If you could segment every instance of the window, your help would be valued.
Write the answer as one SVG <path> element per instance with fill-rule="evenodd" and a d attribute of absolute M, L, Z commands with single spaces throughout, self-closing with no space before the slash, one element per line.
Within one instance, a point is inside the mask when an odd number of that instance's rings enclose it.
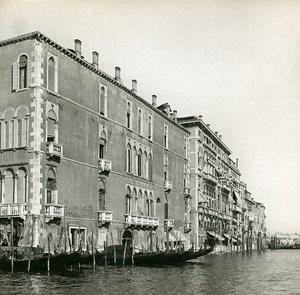
<path fill-rule="evenodd" d="M 23 107 L 21 107 L 17 112 L 17 135 L 18 133 L 17 139 L 17 143 L 14 145 L 20 147 L 28 146 L 28 112 L 27 108 Z"/>
<path fill-rule="evenodd" d="M 149 154 L 148 165 L 148 178 L 151 182 L 153 179 L 153 161 L 152 156 L 153 155 Z"/>
<path fill-rule="evenodd" d="M 99 179 L 98 185 L 99 193 L 99 210 L 106 210 L 106 197 L 105 180 L 103 179 Z"/>
<path fill-rule="evenodd" d="M 107 114 L 107 86 L 100 84 L 99 102 L 99 113 L 104 116 L 108 115 Z"/>
<path fill-rule="evenodd" d="M 138 154 L 138 168 L 137 166 L 138 170 L 137 168 L 138 172 L 138 176 L 142 176 L 142 153 L 141 149 L 139 149 Z"/>
<path fill-rule="evenodd" d="M 137 214 L 140 215 L 144 215 L 144 200 L 142 190 L 139 190 L 138 195 L 137 210 Z"/>
<path fill-rule="evenodd" d="M 126 153 L 127 154 L 126 159 L 127 157 L 126 165 L 126 169 L 127 173 L 132 173 L 132 169 L 131 164 L 132 166 L 131 151 L 131 147 L 128 143 Z"/>
<path fill-rule="evenodd" d="M 27 65 L 28 59 L 26 55 L 21 55 L 19 59 L 19 89 L 22 89 L 27 88 Z"/>
<path fill-rule="evenodd" d="M 132 110 L 131 103 L 130 101 L 127 101 L 127 108 L 126 123 L 126 127 L 130 129 L 131 129 L 131 114 Z"/>
<path fill-rule="evenodd" d="M 144 156 L 144 160 L 145 158 L 144 165 L 144 177 L 147 179 L 149 179 L 149 161 L 147 153 L 145 151 Z"/>
<path fill-rule="evenodd" d="M 140 134 L 142 134 L 142 119 L 143 115 L 142 117 L 143 114 L 141 109 L 138 109 L 138 117 L 137 132 Z"/>
<path fill-rule="evenodd" d="M 17 202 L 20 203 L 26 203 L 27 201 L 27 173 L 25 169 L 23 168 L 19 168 L 17 174 L 18 175 L 17 182 Z"/>
<path fill-rule="evenodd" d="M 153 138 L 153 119 L 151 115 L 149 115 L 148 118 L 148 139 L 152 140 Z"/>
<path fill-rule="evenodd" d="M 84 228 L 74 227 L 70 227 L 70 234 L 71 246 L 73 249 L 73 251 L 75 251 L 79 249 L 85 249 L 86 245 L 86 229 Z"/>
<path fill-rule="evenodd" d="M 57 187 L 56 176 L 55 172 L 53 168 L 49 168 L 46 175 L 46 203 L 49 204 L 56 204 L 57 202 Z"/>
<path fill-rule="evenodd" d="M 168 148 L 168 126 L 166 125 L 164 125 L 164 139 L 163 146 L 166 148 Z"/>
<path fill-rule="evenodd" d="M 13 109 L 10 109 L 6 110 L 4 118 L 5 122 L 4 128 L 5 130 L 5 148 L 12 148 L 14 145 L 14 127 L 14 111 Z"/>
<path fill-rule="evenodd" d="M 127 187 L 125 198 L 125 213 L 127 214 L 131 214 L 131 199 L 132 199 L 131 195 L 131 191 L 129 187 Z"/>
<path fill-rule="evenodd" d="M 47 120 L 47 142 L 56 142 L 57 140 L 57 121 L 57 117 L 54 111 L 52 110 L 51 109 L 48 113 Z"/>
<path fill-rule="evenodd" d="M 184 155 L 186 159 L 188 156 L 188 142 L 186 137 L 184 137 Z"/>
<path fill-rule="evenodd" d="M 106 134 L 103 130 L 100 135 L 99 144 L 99 159 L 101 159 L 105 158 L 106 154 Z"/>
<path fill-rule="evenodd" d="M 135 175 L 137 175 L 138 160 L 138 156 L 137 152 L 136 147 L 133 148 L 132 159 L 132 173 Z"/>
<path fill-rule="evenodd" d="M 47 79 L 48 77 L 48 89 L 52 91 L 55 91 L 55 61 L 52 55 L 48 60 L 48 74 Z"/>
<path fill-rule="evenodd" d="M 13 170 L 9 169 L 8 168 L 5 172 L 5 179 L 4 188 L 5 196 L 3 202 L 4 203 L 8 204 L 9 203 L 13 203 L 15 202 L 14 189 L 14 185 L 15 179 Z"/>

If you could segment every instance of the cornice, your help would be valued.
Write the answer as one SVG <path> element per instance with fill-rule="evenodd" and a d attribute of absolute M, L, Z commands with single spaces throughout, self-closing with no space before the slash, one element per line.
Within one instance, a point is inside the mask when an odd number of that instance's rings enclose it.
<path fill-rule="evenodd" d="M 35 39 L 38 41 L 43 41 L 48 44 L 52 46 L 70 58 L 74 60 L 99 76 L 103 78 L 112 84 L 118 87 L 147 106 L 155 112 L 188 134 L 191 134 L 188 130 L 178 123 L 173 120 L 151 104 L 141 97 L 119 82 L 115 79 L 99 69 L 94 66 L 83 58 L 78 56 L 70 50 L 63 47 L 57 43 L 53 41 L 48 37 L 38 31 L 35 31 L 30 33 L 8 39 L 6 40 L 0 41 L 0 47 L 1 47 L 31 39 Z"/>

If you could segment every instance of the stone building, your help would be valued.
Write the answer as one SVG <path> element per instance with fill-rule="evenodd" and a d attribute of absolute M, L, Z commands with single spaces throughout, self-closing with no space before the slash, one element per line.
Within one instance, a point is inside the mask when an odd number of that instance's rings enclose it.
<path fill-rule="evenodd" d="M 52 251 L 59 246 L 64 250 L 84 248 L 92 243 L 101 250 L 107 245 L 126 243 L 138 249 L 163 249 L 180 245 L 189 246 L 191 228 L 188 153 L 189 132 L 177 122 L 177 114 L 167 103 L 158 107 L 155 94 L 150 104 L 137 94 L 137 82 L 133 79 L 131 89 L 122 84 L 120 68 L 116 67 L 114 78 L 99 69 L 98 52 L 92 52 L 92 62 L 88 62 L 81 54 L 81 41 L 76 38 L 74 49 L 66 49 L 38 31 L 0 42 L 0 121 L 1 125 L 0 146 L 0 238 L 14 241 L 14 245 L 46 248 L 49 239 Z"/>
<path fill-rule="evenodd" d="M 238 165 L 238 159 L 234 162 L 230 157 L 231 151 L 222 140 L 222 136 L 212 131 L 209 124 L 204 123 L 201 116 L 190 116 L 188 117 L 178 118 L 178 122 L 184 127 L 190 131 L 189 144 L 190 150 L 189 155 L 190 177 L 191 203 L 192 237 L 191 237 L 197 248 L 202 247 L 206 243 L 211 243 L 212 240 L 217 241 L 217 249 L 222 251 L 225 250 L 234 250 L 241 249 L 243 231 L 250 226 L 253 218 L 251 214 L 257 216 L 257 212 L 252 213 L 252 206 L 253 200 L 249 198 L 248 192 L 244 183 L 240 179 L 241 175 Z"/>

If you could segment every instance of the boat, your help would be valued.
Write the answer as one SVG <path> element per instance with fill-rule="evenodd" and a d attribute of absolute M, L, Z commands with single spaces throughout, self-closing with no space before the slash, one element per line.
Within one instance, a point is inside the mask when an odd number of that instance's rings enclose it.
<path fill-rule="evenodd" d="M 214 248 L 213 246 L 208 248 L 195 251 L 192 249 L 185 251 L 154 252 L 146 252 L 132 253 L 132 248 L 127 248 L 123 245 L 116 245 L 114 246 L 108 246 L 104 251 L 93 254 L 85 255 L 80 256 L 80 262 L 83 264 L 90 264 L 94 262 L 95 265 L 148 265 L 161 265 L 180 264 L 185 262 L 208 254 L 212 252 Z"/>

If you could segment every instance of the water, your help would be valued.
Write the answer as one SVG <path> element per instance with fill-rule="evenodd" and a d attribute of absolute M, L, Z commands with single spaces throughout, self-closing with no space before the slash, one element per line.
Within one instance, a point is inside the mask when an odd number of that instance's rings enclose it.
<path fill-rule="evenodd" d="M 12 276 L 6 273 L 0 273 L 0 294 L 41 294 L 45 295 L 68 294 L 84 295 L 95 294 L 141 294 L 145 295 L 152 294 L 226 294 L 247 294 L 252 295 L 259 294 L 300 294 L 300 250 L 276 250 L 259 254 L 255 252 L 250 256 L 234 253 L 205 256 L 181 266 L 167 266 L 154 268 L 129 266 L 123 267 L 97 267 L 95 271 L 91 270 L 84 270 L 80 275 L 72 276 L 45 275 L 41 274 L 30 275 L 18 273 Z"/>

